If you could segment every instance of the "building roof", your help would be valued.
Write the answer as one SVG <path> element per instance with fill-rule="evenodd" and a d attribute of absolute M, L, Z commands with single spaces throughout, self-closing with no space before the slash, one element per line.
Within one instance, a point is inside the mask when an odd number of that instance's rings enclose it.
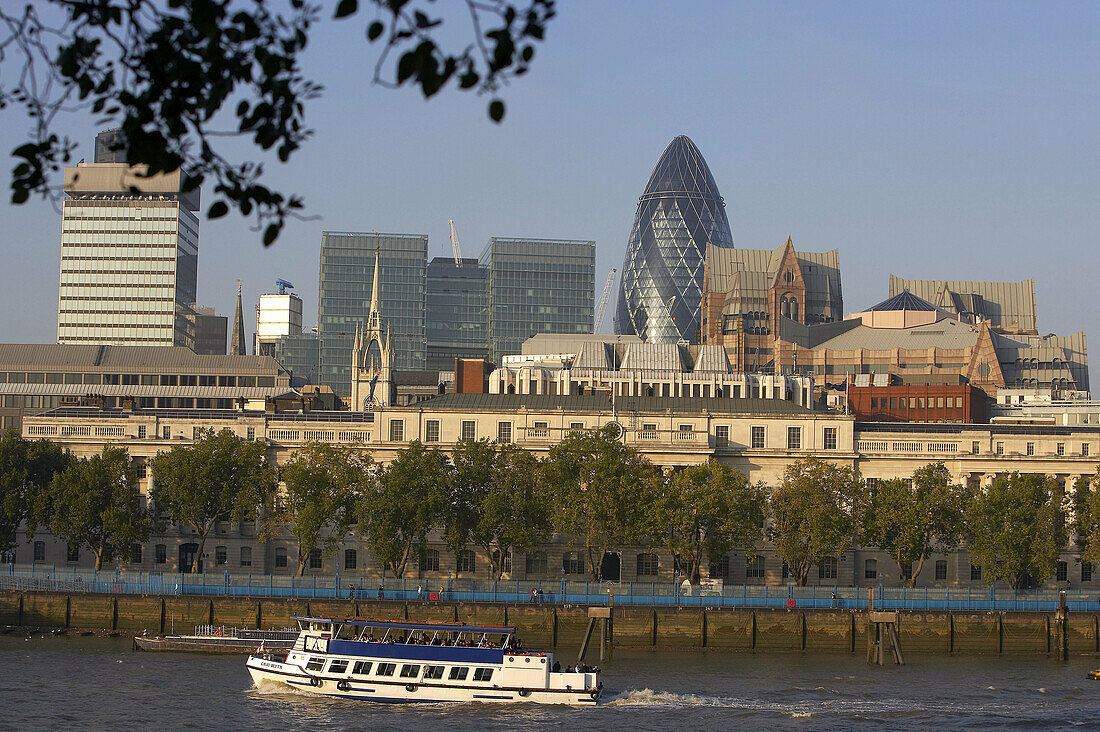
<path fill-rule="evenodd" d="M 906 280 L 891 274 L 889 281 L 889 295 L 893 296 L 907 290 L 941 308 L 971 320 L 981 319 L 988 320 L 993 327 L 1015 331 L 1037 333 L 1037 314 L 1035 300 L 1034 279 L 1029 279 L 1019 282 L 958 281 L 944 280 Z"/>
<path fill-rule="evenodd" d="M 402 409 L 421 408 L 427 411 L 476 411 L 559 410 L 571 412 L 611 412 L 611 404 L 607 394 L 564 395 L 483 394 L 445 394 L 418 402 Z M 651 413 L 699 413 L 806 416 L 816 412 L 791 402 L 775 399 L 740 398 L 615 397 L 615 409 L 620 415 L 632 412 Z"/>
<path fill-rule="evenodd" d="M 725 293 L 728 300 L 765 300 L 779 270 L 786 243 L 773 249 L 748 249 L 708 246 L 708 291 L 714 293 Z M 842 300 L 839 254 L 837 248 L 824 252 L 809 252 L 795 251 L 807 290 L 807 296 L 820 301 Z"/>
<path fill-rule="evenodd" d="M 969 348 L 975 344 L 980 329 L 975 326 L 952 319 L 944 319 L 933 323 L 905 328 L 875 328 L 864 325 L 859 325 L 814 346 L 814 350 L 827 349 L 842 351 L 861 349 L 876 351 L 899 349 L 925 349 L 934 347 L 944 349 L 956 349 Z"/>
<path fill-rule="evenodd" d="M 285 375 L 286 373 L 272 357 L 264 356 L 197 354 L 184 346 L 132 346 L 110 345 L 28 344 L 0 344 L 0 371 L 72 371 L 148 373 L 191 373 L 267 375 Z"/>
<path fill-rule="evenodd" d="M 674 138 L 665 149 L 655 166 L 648 181 L 642 197 L 672 194 L 693 194 L 721 201 L 716 183 L 701 153 L 692 140 L 686 136 L 681 135 Z"/>
<path fill-rule="evenodd" d="M 924 311 L 936 311 L 938 308 L 931 303 L 907 290 L 903 290 L 902 292 L 887 299 L 867 309 L 869 311 L 899 311 L 903 310 Z"/>

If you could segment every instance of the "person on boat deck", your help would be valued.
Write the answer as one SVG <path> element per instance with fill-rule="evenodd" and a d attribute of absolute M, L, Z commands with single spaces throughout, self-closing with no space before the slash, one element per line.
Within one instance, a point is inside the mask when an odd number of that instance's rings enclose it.
<path fill-rule="evenodd" d="M 422 585 L 418 583 L 417 592 L 417 599 L 418 601 L 422 599 L 423 589 Z"/>
<path fill-rule="evenodd" d="M 377 594 L 377 598 L 380 600 L 384 599 L 384 584 L 380 584 L 378 588 Z"/>

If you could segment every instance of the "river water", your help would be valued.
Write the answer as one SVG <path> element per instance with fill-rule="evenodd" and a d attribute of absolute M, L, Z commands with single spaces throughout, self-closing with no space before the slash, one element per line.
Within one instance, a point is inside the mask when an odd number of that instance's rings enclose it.
<path fill-rule="evenodd" d="M 1088 681 L 1085 672 L 1100 665 L 1096 659 L 1075 658 L 1064 664 L 1041 656 L 975 657 L 911 656 L 906 667 L 869 667 L 859 656 L 835 655 L 620 652 L 604 665 L 604 700 L 597 708 L 582 709 L 529 705 L 380 705 L 253 690 L 242 657 L 168 653 L 134 653 L 127 639 L 59 638 L 0 637 L 0 729 L 308 729 L 312 730 L 443 729 L 465 730 L 558 727 L 571 730 L 606 729 L 701 731 L 732 728 L 781 730 L 842 729 L 1100 728 L 1100 681 Z"/>

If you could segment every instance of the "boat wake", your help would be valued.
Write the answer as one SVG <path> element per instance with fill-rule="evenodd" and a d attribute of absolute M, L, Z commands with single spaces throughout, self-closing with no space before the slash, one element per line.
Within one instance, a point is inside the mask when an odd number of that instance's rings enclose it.
<path fill-rule="evenodd" d="M 638 706 L 661 707 L 694 707 L 698 706 L 721 707 L 740 706 L 737 699 L 691 694 L 679 694 L 671 692 L 657 691 L 647 688 L 639 690 L 629 690 L 621 693 L 606 702 L 603 706 Z"/>

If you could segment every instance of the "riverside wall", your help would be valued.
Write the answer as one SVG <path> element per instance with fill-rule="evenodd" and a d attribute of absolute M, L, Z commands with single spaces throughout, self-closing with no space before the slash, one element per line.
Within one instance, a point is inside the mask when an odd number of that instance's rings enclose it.
<path fill-rule="evenodd" d="M 292 615 L 364 616 L 417 621 L 460 621 L 479 624 L 516 626 L 527 647 L 555 648 L 566 658 L 579 649 L 588 625 L 587 606 L 351 600 L 306 600 L 179 596 L 148 596 L 0 591 L 0 625 L 118 631 L 138 634 L 191 633 L 196 625 L 211 624 L 243 628 L 280 628 L 292 625 Z M 615 607 L 611 641 L 616 648 L 686 651 L 865 653 L 868 629 L 867 615 L 864 611 L 795 609 L 624 607 Z M 1055 654 L 1062 641 L 1055 612 L 899 611 L 897 628 L 904 653 L 1009 654 Z M 1065 641 L 1070 654 L 1100 654 L 1100 613 L 1075 612 L 1069 615 Z M 593 643 L 598 650 L 598 634 L 594 634 Z"/>

